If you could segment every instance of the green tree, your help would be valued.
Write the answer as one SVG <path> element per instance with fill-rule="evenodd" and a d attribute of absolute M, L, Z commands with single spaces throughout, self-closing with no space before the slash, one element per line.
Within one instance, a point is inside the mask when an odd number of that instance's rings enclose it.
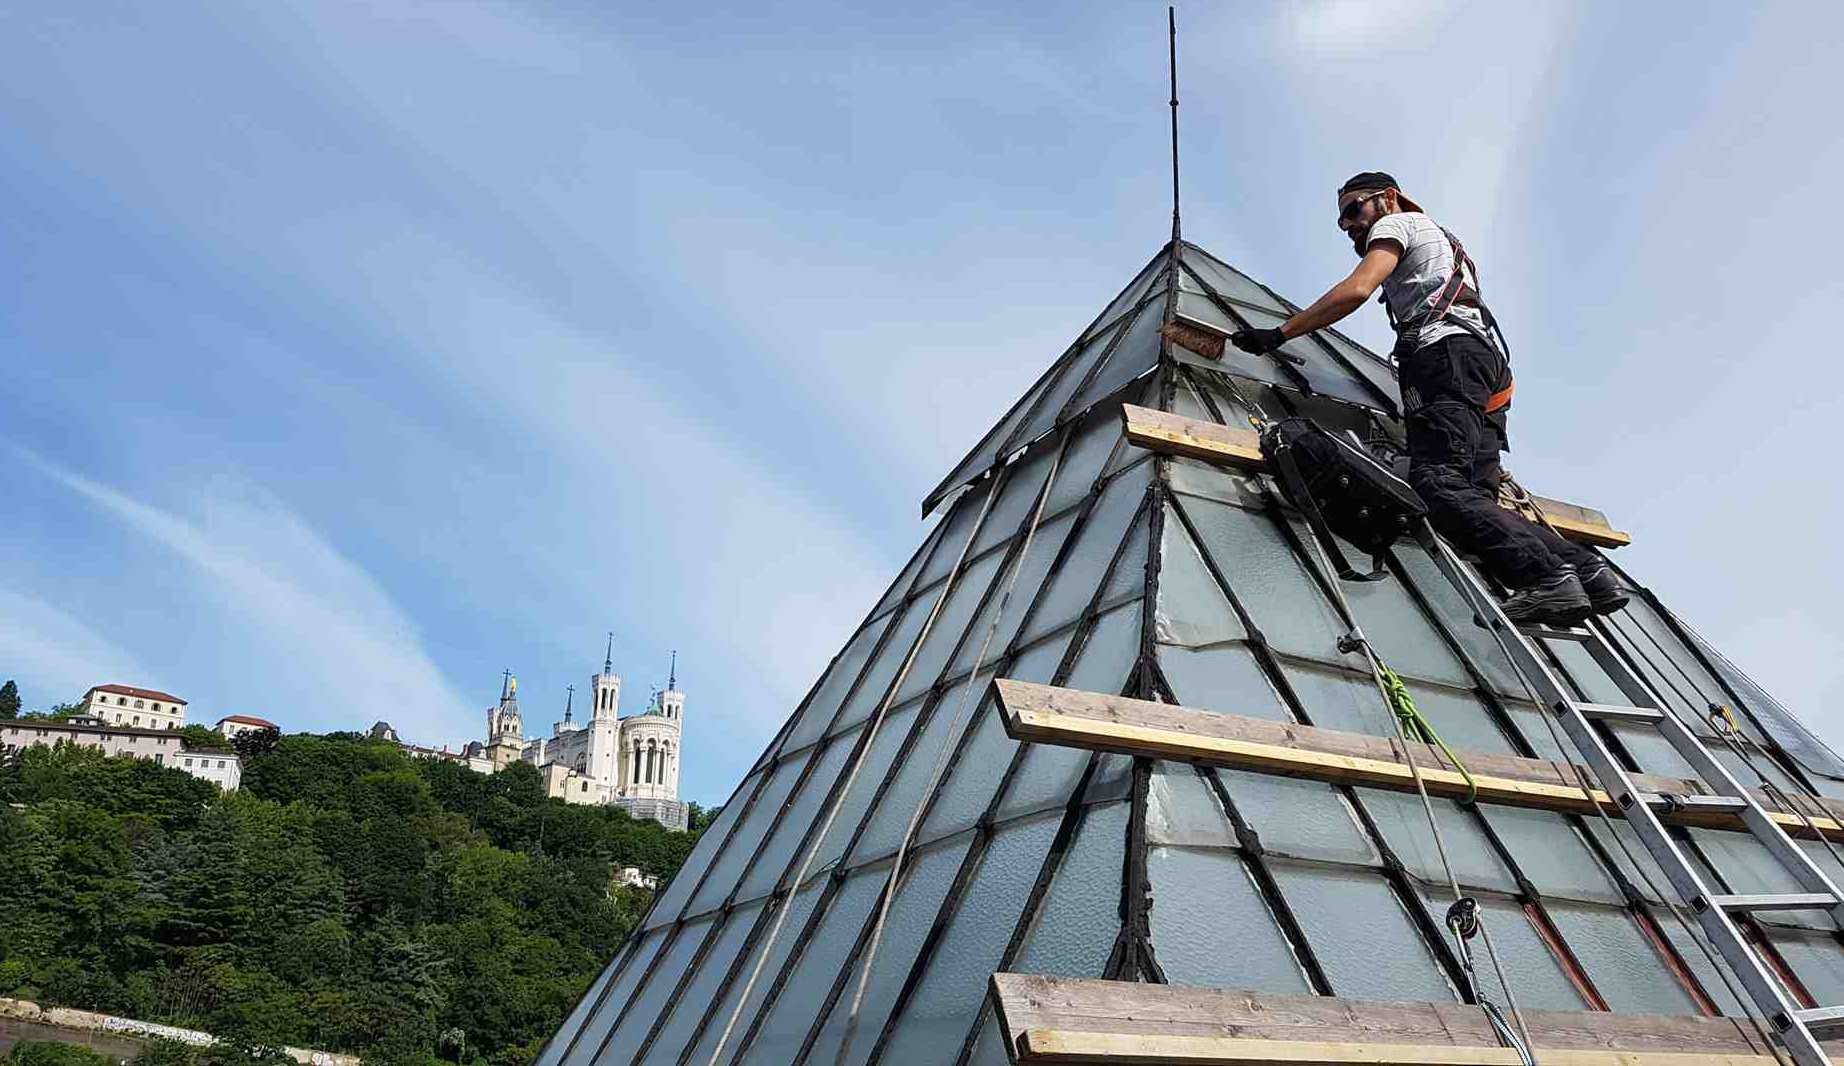
<path fill-rule="evenodd" d="M 110 1057 L 88 1048 L 73 1044 L 49 1041 L 23 1041 L 12 1046 L 9 1053 L 0 1060 L 6 1066 L 114 1066 L 113 1061 Z"/>
<path fill-rule="evenodd" d="M 17 686 L 14 680 L 9 679 L 0 686 L 0 720 L 18 718 L 21 706 L 21 702 Z"/>

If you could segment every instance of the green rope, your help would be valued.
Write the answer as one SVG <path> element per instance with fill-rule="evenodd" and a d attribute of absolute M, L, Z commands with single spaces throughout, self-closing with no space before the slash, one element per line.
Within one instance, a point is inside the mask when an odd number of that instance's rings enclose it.
<path fill-rule="evenodd" d="M 1404 727 L 1404 733 L 1436 746 L 1467 782 L 1468 792 L 1464 802 L 1471 804 L 1476 801 L 1477 785 L 1470 772 L 1439 735 L 1432 725 L 1418 710 L 1402 679 L 1388 666 L 1378 661 L 1377 665 L 1385 682 L 1385 687 L 1394 711 Z"/>

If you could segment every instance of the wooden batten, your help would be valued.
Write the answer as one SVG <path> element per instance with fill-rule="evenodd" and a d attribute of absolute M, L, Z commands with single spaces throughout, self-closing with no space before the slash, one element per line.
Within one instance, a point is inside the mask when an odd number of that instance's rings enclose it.
<path fill-rule="evenodd" d="M 995 973 L 988 993 L 1013 1062 L 1055 1064 L 1190 1064 L 1194 1066 L 1252 1066 L 1266 1063 L 1479 1066 L 1517 1066 L 1518 1054 L 1501 1046 L 1483 1008 L 1455 1003 L 1377 1002 L 1250 991 Z M 1524 1014 L 1538 1060 L 1548 1066 L 1765 1066 L 1776 1061 L 1754 1033 L 1727 1018 L 1526 1010 Z"/>
<path fill-rule="evenodd" d="M 1598 787 L 1583 791 L 1568 765 L 1495 753 L 1455 752 L 1472 776 L 1472 784 L 1437 747 L 1399 740 L 1003 679 L 992 685 L 1007 733 L 1015 739 L 1138 756 L 1184 761 L 1355 786 L 1414 792 L 1416 767 L 1430 795 L 1462 798 L 1474 787 L 1479 801 L 1571 813 L 1592 813 L 1597 807 L 1618 818 L 1621 812 L 1614 798 Z M 1807 821 L 1827 838 L 1844 842 L 1844 802 L 1801 800 L 1814 806 L 1803 814 L 1787 811 L 1762 792 L 1753 792 L 1754 800 L 1791 835 L 1812 837 Z M 1731 830 L 1744 829 L 1740 817 L 1728 812 L 1683 809 L 1659 812 L 1667 823 Z M 1707 796 L 1713 792 L 1699 781 L 1633 773 L 1634 785 L 1647 793 Z"/>
<path fill-rule="evenodd" d="M 1267 467 L 1255 432 L 1134 405 L 1122 406 L 1123 433 L 1132 445 L 1245 470 L 1261 470 Z M 1631 534 L 1613 528 L 1605 515 L 1598 510 L 1534 495 L 1531 499 L 1553 527 L 1562 535 L 1577 542 L 1611 549 L 1632 543 Z"/>

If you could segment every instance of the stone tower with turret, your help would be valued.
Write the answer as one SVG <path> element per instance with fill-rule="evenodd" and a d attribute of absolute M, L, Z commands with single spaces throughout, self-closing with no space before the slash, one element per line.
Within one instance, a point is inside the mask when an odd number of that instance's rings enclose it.
<path fill-rule="evenodd" d="M 686 827 L 686 807 L 679 797 L 684 693 L 677 688 L 675 651 L 666 688 L 655 693 L 645 712 L 620 720 L 621 772 L 615 802 L 637 817 L 652 818 L 674 829 Z"/>
<path fill-rule="evenodd" d="M 517 699 L 517 679 L 507 670 L 503 676 L 502 691 L 498 704 L 487 711 L 487 735 L 486 756 L 496 771 L 519 760 L 525 749 L 522 721 Z"/>

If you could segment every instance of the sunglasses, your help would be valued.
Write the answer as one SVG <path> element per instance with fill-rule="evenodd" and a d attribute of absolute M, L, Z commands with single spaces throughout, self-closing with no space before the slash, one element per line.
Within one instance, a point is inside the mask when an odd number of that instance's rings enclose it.
<path fill-rule="evenodd" d="M 1381 189 L 1352 201 L 1339 210 L 1338 219 L 1340 223 L 1350 222 L 1358 217 L 1364 204 L 1365 204 L 1391 190 Z"/>

